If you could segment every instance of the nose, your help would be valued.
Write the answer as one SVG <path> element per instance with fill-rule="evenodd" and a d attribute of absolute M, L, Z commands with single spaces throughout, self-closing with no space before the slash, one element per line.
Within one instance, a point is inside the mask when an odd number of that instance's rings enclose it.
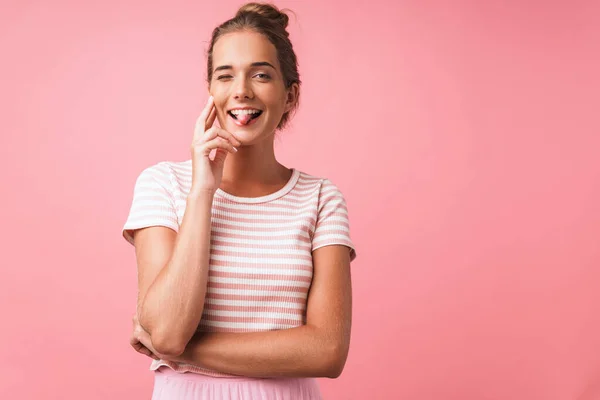
<path fill-rule="evenodd" d="M 233 90 L 233 94 L 235 99 L 250 99 L 253 97 L 253 93 L 250 86 L 245 78 L 241 78 L 239 79 L 238 79 L 235 85 Z"/>

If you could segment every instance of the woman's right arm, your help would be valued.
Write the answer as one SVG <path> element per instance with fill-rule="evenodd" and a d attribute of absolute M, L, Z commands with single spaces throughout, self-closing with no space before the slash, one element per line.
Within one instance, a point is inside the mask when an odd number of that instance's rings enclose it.
<path fill-rule="evenodd" d="M 230 133 L 220 128 L 212 126 L 216 118 L 217 112 L 213 97 L 211 96 L 196 122 L 191 148 L 192 158 L 192 185 L 186 200 L 186 209 L 177 233 L 168 227 L 154 226 L 141 229 L 135 233 L 134 241 L 138 266 L 138 298 L 137 313 L 140 325 L 150 335 L 154 349 L 163 355 L 180 356 L 196 331 L 202 315 L 207 286 L 210 252 L 212 204 L 215 193 L 221 184 L 225 159 L 229 153 L 235 153 L 241 142 Z M 214 159 L 210 159 L 210 153 L 216 149 Z"/>
<path fill-rule="evenodd" d="M 165 355 L 176 356 L 181 354 L 196 331 L 202 315 L 207 285 L 210 250 L 211 224 L 211 207 L 215 191 L 192 192 L 188 195 L 185 213 L 178 233 L 169 228 L 157 226 L 140 229 L 135 232 L 134 237 L 138 270 L 138 296 L 137 311 L 140 324 L 150 335 L 153 345 L 157 352 Z"/>

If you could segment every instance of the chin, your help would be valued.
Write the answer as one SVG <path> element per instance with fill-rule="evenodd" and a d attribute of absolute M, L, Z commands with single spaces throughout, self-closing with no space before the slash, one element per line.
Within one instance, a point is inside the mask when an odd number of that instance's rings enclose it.
<path fill-rule="evenodd" d="M 253 130 L 245 129 L 239 129 L 239 127 L 234 127 L 230 132 L 244 145 L 249 145 L 254 144 L 264 139 L 266 136 L 262 130 L 258 129 L 251 129 Z"/>
<path fill-rule="evenodd" d="M 262 140 L 266 138 L 272 136 L 267 133 L 263 124 L 258 124 L 254 126 L 244 127 L 240 127 L 233 124 L 227 124 L 227 130 L 235 136 L 244 145 L 251 144 Z M 274 128 L 268 132 L 274 133 Z"/>

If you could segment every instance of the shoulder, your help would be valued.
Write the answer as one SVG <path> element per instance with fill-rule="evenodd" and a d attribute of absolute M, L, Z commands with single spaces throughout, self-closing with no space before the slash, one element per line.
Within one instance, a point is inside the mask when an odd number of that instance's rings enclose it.
<path fill-rule="evenodd" d="M 344 196 L 340 188 L 329 178 L 321 176 L 317 176 L 303 171 L 299 171 L 299 178 L 298 185 L 309 191 L 313 191 L 323 201 L 333 198 L 339 198 L 344 202 Z"/>
<path fill-rule="evenodd" d="M 183 178 L 191 177 L 191 160 L 187 161 L 161 161 L 146 167 L 142 170 L 138 177 L 138 181 L 154 181 L 159 184 L 160 184 L 166 188 L 172 188 L 175 182 L 179 181 Z"/>
<path fill-rule="evenodd" d="M 311 188 L 315 189 L 319 191 L 319 193 L 323 192 L 336 191 L 341 192 L 337 185 L 330 179 L 326 177 L 321 176 L 317 176 L 303 171 L 299 171 L 299 175 L 298 184 L 307 188 Z"/>

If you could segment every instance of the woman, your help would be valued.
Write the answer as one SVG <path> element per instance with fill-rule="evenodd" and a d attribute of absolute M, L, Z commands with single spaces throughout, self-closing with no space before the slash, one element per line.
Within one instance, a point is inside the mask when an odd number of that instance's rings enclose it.
<path fill-rule="evenodd" d="M 296 57 L 286 31 L 288 17 L 272 5 L 252 3 L 241 6 L 235 17 L 214 29 L 208 55 L 208 86 L 210 97 L 196 124 L 190 160 L 182 162 L 160 162 L 143 170 L 136 182 L 130 213 L 123 229 L 123 236 L 136 247 L 139 293 L 131 344 L 138 351 L 154 359 L 150 368 L 155 372 L 154 399 L 321 399 L 315 377 L 339 377 L 348 355 L 351 320 L 351 295 L 350 262 L 357 256 L 349 234 L 348 216 L 344 196 L 332 182 L 282 165 L 275 158 L 273 143 L 275 132 L 283 127 L 298 104 L 300 83 Z"/>

